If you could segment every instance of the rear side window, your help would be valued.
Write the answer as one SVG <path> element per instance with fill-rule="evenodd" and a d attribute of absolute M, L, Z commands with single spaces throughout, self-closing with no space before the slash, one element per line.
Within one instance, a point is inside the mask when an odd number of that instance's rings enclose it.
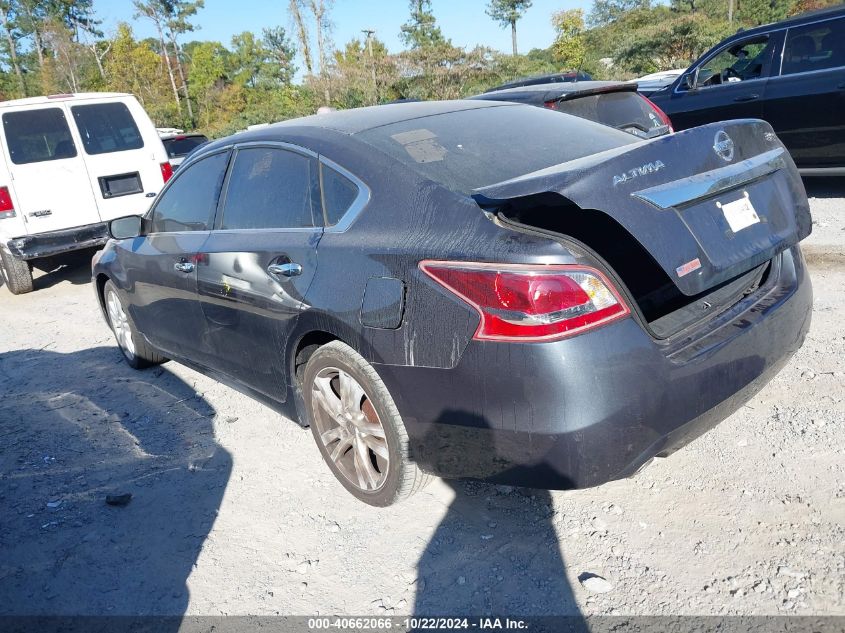
<path fill-rule="evenodd" d="M 660 119 L 653 108 L 638 93 L 626 91 L 594 95 L 558 102 L 556 110 L 618 128 L 641 137 L 646 137 L 665 130 L 666 126 Z"/>
<path fill-rule="evenodd" d="M 326 165 L 321 165 L 322 177 L 322 191 L 327 223 L 329 225 L 334 225 L 342 218 L 357 197 L 359 192 L 358 187 L 349 179 Z"/>
<path fill-rule="evenodd" d="M 8 149 L 12 162 L 18 165 L 71 158 L 78 155 L 63 111 L 59 107 L 2 114 L 3 123 Z"/>
<path fill-rule="evenodd" d="M 378 148 L 426 178 L 457 192 L 469 195 L 473 190 L 558 164 L 638 141 L 631 135 L 609 127 L 542 108 L 524 105 L 498 105 L 422 117 L 380 126 L 358 133 L 356 137 Z"/>
<path fill-rule="evenodd" d="M 782 68 L 782 74 L 786 75 L 827 69 L 845 66 L 845 17 L 835 20 L 789 29 L 786 40 Z"/>
<path fill-rule="evenodd" d="M 165 190 L 153 211 L 151 232 L 203 231 L 209 229 L 212 223 L 229 159 L 229 153 L 223 152 L 195 162 L 185 169 L 179 171 L 171 185 Z"/>
<path fill-rule="evenodd" d="M 92 155 L 140 149 L 145 145 L 136 124 L 128 108 L 124 103 L 114 102 L 98 104 L 74 106 L 71 109 L 81 136 L 86 153 Z"/>
<path fill-rule="evenodd" d="M 277 148 L 258 147 L 238 150 L 229 181 L 220 229 L 247 229 L 302 228 L 315 226 L 311 200 L 319 201 L 314 192 L 318 191 L 316 160 L 297 153 Z"/>
<path fill-rule="evenodd" d="M 163 144 L 167 152 L 169 158 L 175 158 L 185 156 L 198 147 L 208 142 L 207 136 L 199 135 L 191 136 L 177 137 L 163 140 Z"/>

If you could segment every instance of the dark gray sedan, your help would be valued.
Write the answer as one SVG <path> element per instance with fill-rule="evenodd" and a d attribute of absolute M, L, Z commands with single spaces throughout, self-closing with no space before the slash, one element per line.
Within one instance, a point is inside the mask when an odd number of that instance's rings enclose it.
<path fill-rule="evenodd" d="M 811 288 L 798 242 L 811 232 L 807 198 L 790 157 L 767 123 L 737 120 L 647 140 L 599 124 L 530 106 L 459 100 L 382 106 L 298 119 L 213 142 L 192 154 L 145 215 L 114 220 L 110 228 L 113 238 L 93 262 L 93 286 L 126 361 L 138 369 L 173 358 L 248 394 L 310 429 L 328 466 L 347 490 L 369 504 L 385 506 L 414 493 L 432 474 L 546 488 L 585 487 L 628 476 L 657 456 L 669 454 L 732 413 L 772 378 L 802 344 L 810 322 Z"/>

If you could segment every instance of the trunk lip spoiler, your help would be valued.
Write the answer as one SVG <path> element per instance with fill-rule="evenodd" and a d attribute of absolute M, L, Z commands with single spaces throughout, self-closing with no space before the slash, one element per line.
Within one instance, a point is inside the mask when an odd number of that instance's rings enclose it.
<path fill-rule="evenodd" d="M 652 205 L 662 211 L 690 204 L 759 179 L 787 167 L 786 153 L 784 147 L 778 147 L 742 161 L 712 170 L 633 192 L 630 195 Z"/>

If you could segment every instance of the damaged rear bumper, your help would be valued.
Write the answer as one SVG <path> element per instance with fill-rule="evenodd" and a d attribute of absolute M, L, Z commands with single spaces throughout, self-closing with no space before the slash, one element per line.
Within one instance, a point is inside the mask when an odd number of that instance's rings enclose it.
<path fill-rule="evenodd" d="M 8 248 L 15 257 L 22 260 L 28 260 L 59 255 L 65 253 L 88 248 L 94 248 L 104 245 L 109 239 L 107 223 L 103 222 L 73 228 L 39 233 L 11 239 L 8 243 Z"/>
<path fill-rule="evenodd" d="M 813 290 L 798 246 L 780 255 L 780 264 L 760 289 L 706 323 L 685 330 L 666 341 L 655 341 L 633 317 L 583 335 L 554 343 L 522 344 L 472 341 L 454 370 L 380 365 L 375 366 L 393 396 L 409 432 L 411 456 L 422 469 L 444 477 L 483 479 L 499 483 L 551 489 L 588 487 L 632 475 L 654 456 L 670 454 L 728 417 L 772 379 L 802 344 L 810 324 Z"/>

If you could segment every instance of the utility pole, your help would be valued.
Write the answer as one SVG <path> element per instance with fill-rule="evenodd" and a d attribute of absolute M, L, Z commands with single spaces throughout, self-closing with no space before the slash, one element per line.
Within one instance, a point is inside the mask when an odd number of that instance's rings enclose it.
<path fill-rule="evenodd" d="M 735 0 L 728 0 L 728 20 L 729 24 L 732 24 L 733 20 L 734 8 L 734 4 Z"/>
<path fill-rule="evenodd" d="M 372 38 L 376 31 L 372 29 L 362 29 L 361 32 L 365 35 L 368 53 L 370 61 L 371 76 L 373 87 L 373 105 L 378 104 L 378 89 L 376 77 L 375 63 L 373 57 L 372 42 Z"/>

